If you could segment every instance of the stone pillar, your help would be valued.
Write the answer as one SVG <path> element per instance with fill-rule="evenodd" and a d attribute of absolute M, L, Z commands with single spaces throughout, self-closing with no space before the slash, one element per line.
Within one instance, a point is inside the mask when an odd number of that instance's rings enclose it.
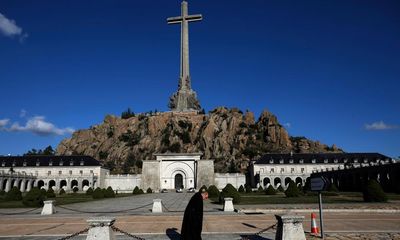
<path fill-rule="evenodd" d="M 10 178 L 8 179 L 7 180 L 6 186 L 4 191 L 7 192 L 11 190 L 11 179 Z"/>
<path fill-rule="evenodd" d="M 33 185 L 34 187 L 38 187 L 38 180 L 36 180 L 38 179 L 34 180 L 34 184 Z"/>
<path fill-rule="evenodd" d="M 55 186 L 55 191 L 59 191 L 60 189 L 60 179 L 56 179 L 55 182 L 56 183 Z"/>
<path fill-rule="evenodd" d="M 21 180 L 20 179 L 16 179 L 14 182 L 13 186 L 11 187 L 18 187 L 18 185 Z"/>
<path fill-rule="evenodd" d="M 49 201 L 44 201 L 44 205 L 42 210 L 41 215 L 51 215 L 55 213 L 56 212 L 53 204 L 56 201 L 52 200 L 47 200 Z"/>
<path fill-rule="evenodd" d="M 29 179 L 28 184 L 26 191 L 29 192 L 31 190 L 32 182 L 34 180 L 30 180 Z"/>
<path fill-rule="evenodd" d="M 302 223 L 304 219 L 304 216 L 290 215 L 275 215 L 276 218 L 278 222 L 277 227 L 276 233 L 275 240 L 306 240 Z"/>
<path fill-rule="evenodd" d="M 24 179 L 20 180 L 22 181 L 20 189 L 21 192 L 25 192 L 26 184 L 26 180 Z"/>
<path fill-rule="evenodd" d="M 163 200 L 159 199 L 153 199 L 153 203 L 152 212 L 155 213 L 162 213 L 162 206 L 161 201 Z"/>
<path fill-rule="evenodd" d="M 232 203 L 233 199 L 234 198 L 224 198 L 224 212 L 233 212 L 234 210 L 233 201 Z"/>
<path fill-rule="evenodd" d="M 0 190 L 3 190 L 3 183 L 4 179 L 2 178 L 0 178 Z"/>
<path fill-rule="evenodd" d="M 92 217 L 94 218 L 89 218 L 87 221 L 90 227 L 86 240 L 114 240 L 116 239 L 113 231 L 111 227 L 115 221 L 115 217 Z"/>

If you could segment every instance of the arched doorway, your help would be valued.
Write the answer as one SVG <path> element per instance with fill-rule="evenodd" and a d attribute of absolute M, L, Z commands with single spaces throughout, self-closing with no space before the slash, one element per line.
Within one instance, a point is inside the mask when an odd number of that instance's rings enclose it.
<path fill-rule="evenodd" d="M 184 188 L 183 182 L 183 178 L 182 174 L 178 173 L 175 176 L 175 189 L 179 189 Z"/>
<path fill-rule="evenodd" d="M 2 190 L 5 191 L 7 183 L 9 180 L 8 179 L 4 179 L 3 182 Z"/>
<path fill-rule="evenodd" d="M 89 188 L 89 180 L 86 179 L 82 181 L 82 190 L 85 191 Z"/>
<path fill-rule="evenodd" d="M 281 185 L 281 179 L 277 177 L 274 179 L 274 183 L 276 189 L 277 188 Z"/>
<path fill-rule="evenodd" d="M 264 188 L 268 187 L 270 183 L 270 179 L 267 177 L 263 179 L 263 182 Z"/>
<path fill-rule="evenodd" d="M 299 177 L 297 177 L 296 180 L 296 185 L 298 186 L 302 186 L 303 185 L 302 182 L 303 182 L 301 178 Z"/>
<path fill-rule="evenodd" d="M 74 188 L 78 188 L 78 181 L 76 180 L 72 180 L 71 183 L 71 187 L 72 191 Z"/>
<path fill-rule="evenodd" d="M 54 190 L 53 186 L 54 188 L 56 186 L 56 184 L 55 180 L 50 180 L 48 184 L 48 188 L 52 188 Z"/>
<path fill-rule="evenodd" d="M 285 186 L 288 187 L 289 183 L 293 180 L 291 178 L 287 177 L 285 179 Z"/>
<path fill-rule="evenodd" d="M 39 180 L 37 186 L 40 190 L 44 185 L 44 181 L 43 180 Z"/>

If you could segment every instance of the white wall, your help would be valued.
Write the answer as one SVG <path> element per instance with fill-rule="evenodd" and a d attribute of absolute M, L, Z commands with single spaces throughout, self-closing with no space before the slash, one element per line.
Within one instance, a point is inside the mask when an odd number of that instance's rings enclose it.
<path fill-rule="evenodd" d="M 129 175 L 106 175 L 105 178 L 105 186 L 106 188 L 110 186 L 112 187 L 114 191 L 131 193 L 136 186 L 140 188 L 141 180 L 141 174 L 137 174 L 131 175 L 127 174 Z"/>
<path fill-rule="evenodd" d="M 246 181 L 246 178 L 244 174 L 236 173 L 215 173 L 214 178 L 215 185 L 218 189 L 222 189 L 223 188 L 229 183 L 233 185 L 234 187 L 238 189 L 242 184 L 244 188 L 244 186 Z"/>

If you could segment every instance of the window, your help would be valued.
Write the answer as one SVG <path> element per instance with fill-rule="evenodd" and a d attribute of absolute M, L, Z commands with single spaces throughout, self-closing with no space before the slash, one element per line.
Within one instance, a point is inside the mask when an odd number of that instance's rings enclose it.
<path fill-rule="evenodd" d="M 290 159 L 289 162 L 290 163 L 292 164 L 294 161 L 293 159 Z"/>
<path fill-rule="evenodd" d="M 368 159 L 365 158 L 364 161 L 364 163 L 368 163 Z"/>
<path fill-rule="evenodd" d="M 270 159 L 269 162 L 271 164 L 275 163 L 274 162 L 273 159 Z"/>
<path fill-rule="evenodd" d="M 280 159 L 279 163 L 282 164 L 284 163 L 284 160 L 282 159 Z"/>
<path fill-rule="evenodd" d="M 5 167 L 5 162 L 2 162 L 2 167 Z"/>
<path fill-rule="evenodd" d="M 15 161 L 13 161 L 12 166 L 15 167 L 16 165 Z"/>
<path fill-rule="evenodd" d="M 358 163 L 358 159 L 354 159 L 354 163 Z"/>
<path fill-rule="evenodd" d="M 328 159 L 324 159 L 324 163 L 328 163 Z"/>
<path fill-rule="evenodd" d="M 260 173 L 264 173 L 264 168 L 261 168 L 260 171 Z"/>
<path fill-rule="evenodd" d="M 70 161 L 70 166 L 73 166 L 74 165 L 73 161 Z"/>
<path fill-rule="evenodd" d="M 49 166 L 52 166 L 53 165 L 52 161 L 49 161 Z"/>
<path fill-rule="evenodd" d="M 303 168 L 301 168 L 301 173 L 304 173 L 305 169 Z"/>
<path fill-rule="evenodd" d="M 82 175 L 83 174 L 83 170 L 80 170 L 80 174 Z"/>
<path fill-rule="evenodd" d="M 90 170 L 90 173 L 93 174 L 93 170 Z"/>
<path fill-rule="evenodd" d="M 63 166 L 63 162 L 62 159 L 59 163 L 59 166 Z"/>
<path fill-rule="evenodd" d="M 48 175 L 51 175 L 51 171 L 48 171 Z"/>
<path fill-rule="evenodd" d="M 295 169 L 293 168 L 291 168 L 291 173 L 294 173 L 295 171 Z"/>
<path fill-rule="evenodd" d="M 305 160 L 301 159 L 300 158 L 299 163 L 303 164 L 305 162 L 303 161 Z"/>
<path fill-rule="evenodd" d="M 40 166 L 40 162 L 38 160 L 36 163 L 36 166 Z"/>
<path fill-rule="evenodd" d="M 27 166 L 27 162 L 25 160 L 23 163 L 24 168 L 25 167 Z"/>
<path fill-rule="evenodd" d="M 72 170 L 69 170 L 69 174 L 72 175 Z"/>
<path fill-rule="evenodd" d="M 316 159 L 312 159 L 312 163 L 316 163 Z"/>
<path fill-rule="evenodd" d="M 59 171 L 59 175 L 62 175 L 62 171 Z"/>
<path fill-rule="evenodd" d="M 35 171 L 35 176 L 38 176 L 38 171 Z"/>
<path fill-rule="evenodd" d="M 284 168 L 281 168 L 281 173 L 283 173 L 284 172 Z"/>
<path fill-rule="evenodd" d="M 334 159 L 334 163 L 338 163 L 338 159 Z"/>
<path fill-rule="evenodd" d="M 271 168 L 270 172 L 273 173 L 274 173 L 274 168 Z"/>

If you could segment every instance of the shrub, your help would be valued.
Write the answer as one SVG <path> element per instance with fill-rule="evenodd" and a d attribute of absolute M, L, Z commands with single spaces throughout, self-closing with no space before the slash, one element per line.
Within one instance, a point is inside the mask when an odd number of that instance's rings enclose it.
<path fill-rule="evenodd" d="M 332 185 L 331 183 L 328 189 L 329 192 L 338 192 L 338 189 L 334 183 Z"/>
<path fill-rule="evenodd" d="M 59 192 L 59 195 L 62 195 L 66 193 L 64 189 L 62 187 Z"/>
<path fill-rule="evenodd" d="M 233 198 L 233 203 L 240 203 L 240 195 L 234 186 L 230 184 L 227 184 L 222 190 L 222 191 L 219 196 L 219 202 L 223 204 L 224 198 L 229 197 Z"/>
<path fill-rule="evenodd" d="M 80 189 L 76 186 L 74 186 L 72 190 L 74 192 L 72 193 L 77 193 L 79 190 Z"/>
<path fill-rule="evenodd" d="M 115 193 L 111 186 L 109 186 L 106 190 L 104 196 L 106 198 L 113 198 L 115 197 Z"/>
<path fill-rule="evenodd" d="M 151 188 L 149 187 L 146 191 L 146 193 L 152 193 L 153 192 Z"/>
<path fill-rule="evenodd" d="M 86 195 L 92 195 L 93 193 L 93 189 L 90 187 L 89 187 L 86 192 Z"/>
<path fill-rule="evenodd" d="M 137 195 L 135 194 L 140 194 L 140 190 L 138 186 L 136 186 L 133 191 L 132 194 Z"/>
<path fill-rule="evenodd" d="M 365 202 L 385 202 L 388 200 L 387 197 L 379 183 L 375 180 L 374 179 L 370 179 L 367 184 L 363 192 L 363 198 Z"/>
<path fill-rule="evenodd" d="M 289 185 L 285 192 L 286 197 L 298 197 L 300 196 L 300 192 L 295 183 L 296 182 L 291 181 L 290 180 Z"/>
<path fill-rule="evenodd" d="M 245 189 L 246 191 L 246 193 L 252 193 L 252 189 L 250 185 L 246 185 Z"/>
<path fill-rule="evenodd" d="M 258 193 L 260 193 L 264 192 L 264 190 L 262 186 L 259 186 L 258 191 L 257 189 Z"/>
<path fill-rule="evenodd" d="M 40 191 L 42 195 L 46 196 L 47 192 L 44 188 L 41 188 Z"/>
<path fill-rule="evenodd" d="M 268 195 L 275 195 L 277 192 L 271 184 L 270 184 L 266 190 L 265 189 L 265 194 Z"/>
<path fill-rule="evenodd" d="M 102 189 L 98 187 L 93 191 L 92 198 L 95 199 L 100 199 L 104 198 L 104 194 Z"/>
<path fill-rule="evenodd" d="M 22 203 L 26 206 L 31 207 L 40 207 L 44 205 L 43 202 L 46 198 L 42 191 L 40 190 L 36 187 L 34 187 L 27 193 L 23 199 Z"/>
<path fill-rule="evenodd" d="M 0 190 L 0 196 L 4 196 L 6 193 L 4 190 Z"/>
<path fill-rule="evenodd" d="M 144 191 L 141 189 L 139 189 L 139 194 L 144 194 Z"/>
<path fill-rule="evenodd" d="M 204 184 L 199 190 L 200 193 L 201 191 L 202 193 L 203 189 L 208 192 L 208 190 L 206 186 Z"/>
<path fill-rule="evenodd" d="M 238 190 L 239 193 L 244 193 L 245 191 L 244 187 L 242 186 L 244 185 L 240 185 L 239 189 Z"/>
<path fill-rule="evenodd" d="M 19 191 L 18 187 L 14 186 L 11 190 L 7 192 L 5 196 L 5 200 L 10 201 L 17 201 L 22 200 L 22 194 L 20 190 Z"/>
<path fill-rule="evenodd" d="M 214 198 L 218 197 L 220 192 L 219 192 L 218 188 L 214 185 L 210 185 L 208 189 L 208 193 L 210 198 Z"/>
<path fill-rule="evenodd" d="M 280 192 L 284 192 L 285 191 L 282 186 L 283 185 L 280 185 L 277 190 Z"/>
<path fill-rule="evenodd" d="M 56 196 L 54 191 L 52 187 L 49 187 L 49 188 L 46 193 L 47 198 L 55 198 Z"/>

